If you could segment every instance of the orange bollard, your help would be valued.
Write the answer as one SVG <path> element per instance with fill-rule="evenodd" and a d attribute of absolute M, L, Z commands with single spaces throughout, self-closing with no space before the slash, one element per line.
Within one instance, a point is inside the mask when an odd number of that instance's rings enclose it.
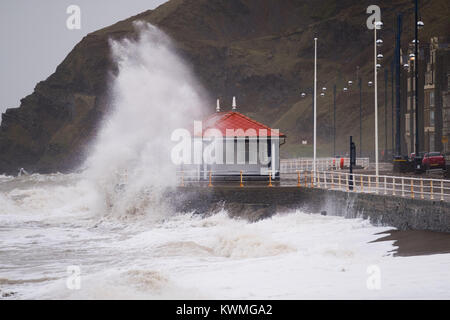
<path fill-rule="evenodd" d="M 307 175 L 307 171 L 305 171 L 305 178 L 304 183 L 305 189 L 307 187 L 307 183 L 308 179 Z"/>
<path fill-rule="evenodd" d="M 268 187 L 273 187 L 271 177 L 272 175 L 270 169 L 269 172 L 269 183 Z"/>
<path fill-rule="evenodd" d="M 297 171 L 298 175 L 298 180 L 297 187 L 301 187 L 301 180 L 300 171 Z"/>
<path fill-rule="evenodd" d="M 209 182 L 208 187 L 212 187 L 213 186 L 212 183 L 212 173 L 210 169 L 209 176 Z"/>
<path fill-rule="evenodd" d="M 244 172 L 240 171 L 240 187 L 244 187 L 243 180 L 243 173 Z"/>

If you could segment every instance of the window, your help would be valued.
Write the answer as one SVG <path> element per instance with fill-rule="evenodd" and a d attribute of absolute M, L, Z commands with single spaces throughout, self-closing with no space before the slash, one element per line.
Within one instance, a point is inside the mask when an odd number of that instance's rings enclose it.
<path fill-rule="evenodd" d="M 410 131 L 410 116 L 409 114 L 405 114 L 405 130 L 408 135 Z"/>
<path fill-rule="evenodd" d="M 433 107 L 434 105 L 434 91 L 431 91 L 429 97 L 429 101 L 430 107 Z"/>
<path fill-rule="evenodd" d="M 434 110 L 430 110 L 430 126 L 435 126 Z"/>
<path fill-rule="evenodd" d="M 448 108 L 444 109 L 444 121 L 450 121 L 450 109 L 446 109 Z"/>
<path fill-rule="evenodd" d="M 427 155 L 430 157 L 436 156 L 440 156 L 440 152 L 431 152 Z"/>

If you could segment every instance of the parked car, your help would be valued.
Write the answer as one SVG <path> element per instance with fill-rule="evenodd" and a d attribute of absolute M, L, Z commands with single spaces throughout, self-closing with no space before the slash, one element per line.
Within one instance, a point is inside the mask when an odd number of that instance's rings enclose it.
<path fill-rule="evenodd" d="M 425 170 L 428 170 L 434 168 L 440 168 L 444 170 L 446 169 L 446 164 L 445 157 L 439 152 L 429 152 L 424 155 L 422 162 L 422 164 Z"/>

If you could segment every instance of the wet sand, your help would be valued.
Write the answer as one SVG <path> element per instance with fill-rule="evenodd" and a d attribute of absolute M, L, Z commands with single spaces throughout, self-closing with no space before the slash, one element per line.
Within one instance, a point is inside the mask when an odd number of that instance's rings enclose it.
<path fill-rule="evenodd" d="M 393 250 L 395 256 L 413 256 L 426 255 L 450 253 L 450 233 L 427 231 L 408 230 L 408 231 L 391 230 L 384 232 L 376 234 L 384 236 L 372 242 L 385 241 L 395 241 L 394 244 L 397 248 Z"/>

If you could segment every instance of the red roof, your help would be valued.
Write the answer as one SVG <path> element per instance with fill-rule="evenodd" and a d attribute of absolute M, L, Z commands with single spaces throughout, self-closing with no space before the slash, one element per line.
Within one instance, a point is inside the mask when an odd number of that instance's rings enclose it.
<path fill-rule="evenodd" d="M 232 111 L 227 112 L 218 112 L 208 117 L 203 121 L 202 128 L 203 130 L 202 135 L 205 136 L 205 131 L 212 128 L 220 130 L 223 136 L 251 136 L 255 137 L 264 136 L 272 136 L 272 130 L 274 130 L 269 127 L 238 112 Z M 281 137 L 286 137 L 283 133 L 279 132 L 277 133 L 274 131 L 273 135 Z M 235 130 L 234 134 L 227 133 L 227 129 Z M 254 129 L 247 132 L 245 132 L 249 129 Z M 241 128 L 243 130 L 236 131 Z"/>

